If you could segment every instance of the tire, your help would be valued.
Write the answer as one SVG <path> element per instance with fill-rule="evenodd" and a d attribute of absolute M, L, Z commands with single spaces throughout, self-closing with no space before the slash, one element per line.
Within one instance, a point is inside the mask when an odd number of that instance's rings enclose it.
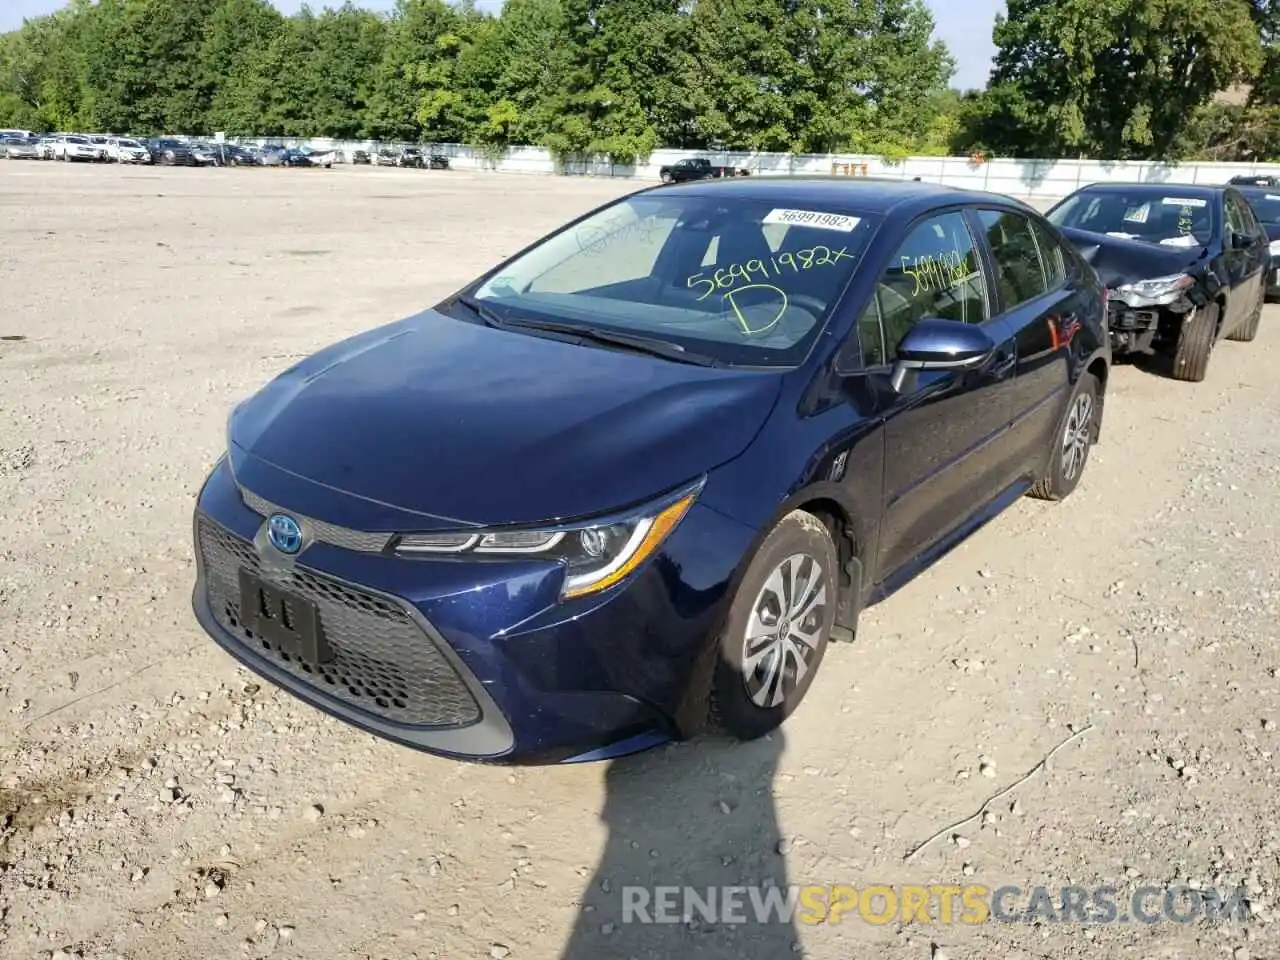
<path fill-rule="evenodd" d="M 1256 306 L 1244 323 L 1225 338 L 1237 342 L 1250 342 L 1255 339 L 1259 328 L 1266 297 L 1265 277 L 1264 277 Z"/>
<path fill-rule="evenodd" d="M 668 172 L 662 172 L 660 175 L 660 179 L 662 183 L 666 184 L 670 184 L 672 181 L 672 175 Z"/>
<path fill-rule="evenodd" d="M 718 654 L 711 683 L 709 728 L 743 741 L 754 740 L 779 727 L 801 703 L 819 669 L 834 625 L 838 602 L 838 552 L 824 523 L 805 511 L 794 511 L 782 519 L 768 534 L 753 557 L 733 599 L 724 628 L 718 640 Z M 791 625 L 786 646 L 781 646 L 770 630 L 780 621 Z M 779 617 L 780 608 L 790 596 L 789 616 Z M 802 675 L 795 668 L 801 661 L 806 667 Z M 755 662 L 748 666 L 748 645 Z M 780 658 L 782 670 L 780 676 L 775 665 Z M 747 639 L 753 634 L 760 639 L 753 643 Z M 797 627 L 794 616 L 804 617 Z"/>
<path fill-rule="evenodd" d="M 1075 490 L 1085 470 L 1090 450 L 1097 432 L 1097 419 L 1101 411 L 1099 383 L 1092 374 L 1086 372 L 1081 375 L 1068 403 L 1063 419 L 1056 432 L 1046 473 L 1028 493 L 1033 498 L 1050 501 L 1062 501 Z"/>
<path fill-rule="evenodd" d="M 1172 378 L 1187 382 L 1202 382 L 1205 378 L 1209 361 L 1215 341 L 1221 306 L 1216 302 L 1196 310 L 1183 320 L 1172 363 Z"/>

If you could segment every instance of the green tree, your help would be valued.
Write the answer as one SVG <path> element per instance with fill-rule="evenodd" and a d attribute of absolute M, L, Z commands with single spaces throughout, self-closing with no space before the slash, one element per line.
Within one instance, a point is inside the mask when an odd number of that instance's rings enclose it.
<path fill-rule="evenodd" d="M 644 108 L 654 95 L 644 87 L 665 65 L 674 63 L 674 52 L 639 40 L 644 33 L 654 38 L 674 30 L 679 0 L 566 0 L 555 55 L 563 66 L 560 85 L 550 93 L 548 129 L 542 141 L 561 157 L 601 154 L 621 163 L 629 163 L 648 155 L 661 142 L 652 118 Z"/>
<path fill-rule="evenodd" d="M 1002 152 L 1022 156 L 1094 155 L 1115 158 L 1176 158 L 1186 141 L 1182 132 L 1196 111 L 1220 91 L 1253 75 L 1261 67 L 1262 51 L 1248 0 L 1008 0 L 1008 14 L 998 17 L 994 33 L 998 50 L 985 122 L 973 136 Z"/>
<path fill-rule="evenodd" d="M 286 21 L 267 0 L 221 0 L 209 16 L 200 56 L 200 78 L 209 106 L 206 127 L 208 132 L 222 131 L 239 136 L 269 133 L 262 127 L 269 87 L 262 70 L 266 51 L 286 27 Z"/>

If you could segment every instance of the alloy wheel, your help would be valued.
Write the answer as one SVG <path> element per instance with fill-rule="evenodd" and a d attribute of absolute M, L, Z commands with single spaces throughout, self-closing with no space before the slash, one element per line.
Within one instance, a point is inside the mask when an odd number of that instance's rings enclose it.
<path fill-rule="evenodd" d="M 747 694 L 757 707 L 770 710 L 783 704 L 806 676 L 822 640 L 821 633 L 829 595 L 827 574 L 817 560 L 806 554 L 794 554 L 781 562 L 767 578 L 753 606 L 743 641 L 742 678 Z"/>
<path fill-rule="evenodd" d="M 1061 456 L 1063 478 L 1068 482 L 1074 480 L 1082 468 L 1088 451 L 1092 426 L 1094 406 L 1092 398 L 1086 393 L 1081 393 L 1074 401 L 1069 414 L 1063 436 Z"/>

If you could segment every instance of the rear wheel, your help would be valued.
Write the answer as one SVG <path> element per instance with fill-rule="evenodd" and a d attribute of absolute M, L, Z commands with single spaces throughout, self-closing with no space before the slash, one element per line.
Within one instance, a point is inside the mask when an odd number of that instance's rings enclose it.
<path fill-rule="evenodd" d="M 1266 297 L 1266 286 L 1264 277 L 1259 293 L 1256 305 L 1244 323 L 1227 337 L 1228 340 L 1240 342 L 1249 342 L 1255 339 L 1259 328 Z"/>
<path fill-rule="evenodd" d="M 1031 496 L 1040 499 L 1054 501 L 1062 500 L 1073 492 L 1082 477 L 1096 432 L 1096 421 L 1100 413 L 1098 380 L 1088 372 L 1082 374 L 1069 402 L 1067 411 L 1052 450 L 1048 469 L 1045 475 L 1030 491 Z"/>
<path fill-rule="evenodd" d="M 1196 309 L 1183 320 L 1173 358 L 1172 375 L 1174 379 L 1189 382 L 1200 382 L 1204 380 L 1216 337 L 1220 308 L 1216 302 Z"/>
<path fill-rule="evenodd" d="M 735 596 L 721 637 L 711 690 L 711 727 L 741 740 L 753 740 L 777 728 L 803 700 L 823 659 L 838 607 L 838 554 L 829 531 L 819 519 L 804 511 L 794 511 L 782 519 L 767 536 L 751 561 Z"/>

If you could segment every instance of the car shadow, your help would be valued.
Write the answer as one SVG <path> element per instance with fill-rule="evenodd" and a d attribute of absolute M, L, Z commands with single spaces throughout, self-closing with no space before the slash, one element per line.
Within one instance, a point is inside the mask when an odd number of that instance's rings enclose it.
<path fill-rule="evenodd" d="M 773 782 L 783 747 L 783 733 L 779 732 L 746 744 L 708 736 L 614 761 L 606 773 L 606 798 L 601 816 L 609 831 L 605 850 L 587 889 L 561 960 L 664 960 L 695 956 L 702 960 L 768 960 L 801 955 L 792 918 L 783 910 L 789 881 L 773 797 Z M 723 888 L 747 887 L 731 897 L 726 905 Z"/>
<path fill-rule="evenodd" d="M 1173 379 L 1173 358 L 1166 354 L 1140 354 L 1120 356 L 1113 358 L 1113 366 L 1130 366 L 1145 374 L 1165 379 Z"/>

